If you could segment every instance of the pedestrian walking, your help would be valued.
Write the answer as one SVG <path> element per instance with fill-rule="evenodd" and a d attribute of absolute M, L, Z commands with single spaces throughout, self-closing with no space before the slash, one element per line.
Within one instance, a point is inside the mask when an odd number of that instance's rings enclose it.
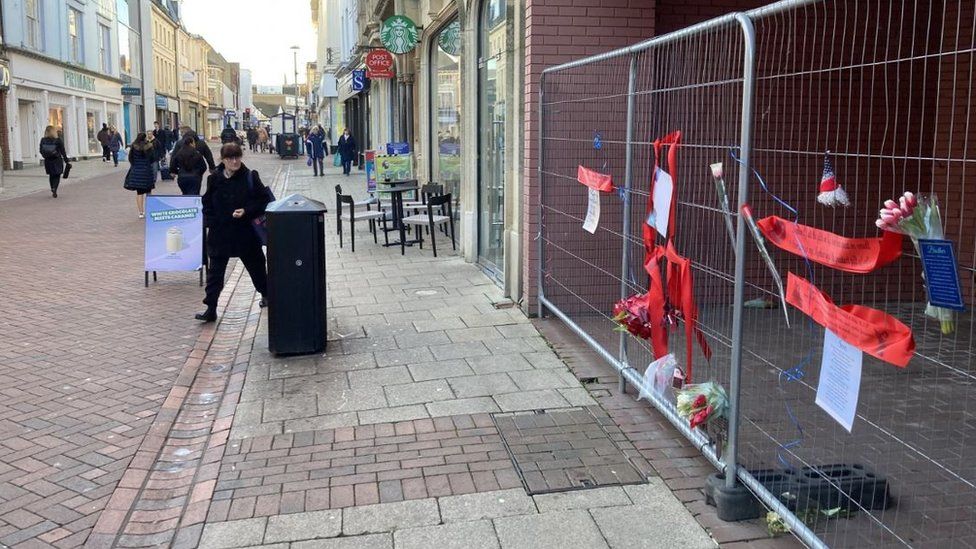
<path fill-rule="evenodd" d="M 259 127 L 257 131 L 258 142 L 261 152 L 267 152 L 268 145 L 269 139 L 269 133 L 267 129 L 263 127 Z"/>
<path fill-rule="evenodd" d="M 221 143 L 224 144 L 232 143 L 239 144 L 239 139 L 236 132 L 230 124 L 226 124 L 220 135 Z"/>
<path fill-rule="evenodd" d="M 110 154 L 115 167 L 118 167 L 118 158 L 119 152 L 124 145 L 121 135 L 119 134 L 114 126 L 108 128 L 109 132 L 107 141 Z"/>
<path fill-rule="evenodd" d="M 187 126 L 182 126 L 181 131 L 183 137 L 192 136 L 194 139 L 194 145 L 196 149 L 204 158 L 211 173 L 215 171 L 216 167 L 212 152 L 208 144 L 191 128 Z"/>
<path fill-rule="evenodd" d="M 165 138 L 165 133 L 160 131 L 158 137 L 151 135 L 147 135 L 147 139 L 153 147 L 155 161 L 153 165 L 154 171 L 154 180 L 159 177 L 160 173 L 164 168 L 168 168 L 165 163 L 166 155 L 167 153 L 163 139 Z M 162 179 L 167 179 L 168 170 L 162 174 Z"/>
<path fill-rule="evenodd" d="M 232 256 L 240 258 L 249 275 L 256 290 L 262 295 L 260 306 L 266 306 L 267 279 L 266 262 L 259 238 L 254 229 L 253 221 L 264 213 L 270 198 L 268 190 L 261 181 L 258 172 L 250 170 L 242 161 L 243 151 L 240 145 L 231 142 L 221 147 L 221 162 L 216 173 L 209 175 L 207 190 L 202 198 L 204 223 L 208 230 L 206 242 L 209 264 L 204 301 L 206 310 L 196 315 L 197 320 L 212 322 L 217 319 L 216 306 L 223 287 L 227 263 Z"/>
<path fill-rule="evenodd" d="M 324 144 L 324 136 L 319 127 L 313 127 L 309 133 L 306 143 L 306 150 L 312 166 L 314 176 L 324 176 L 324 159 L 325 155 Z"/>
<path fill-rule="evenodd" d="M 156 148 L 153 144 L 151 134 L 139 133 L 130 147 L 129 157 L 130 167 L 125 177 L 124 188 L 128 190 L 133 190 L 137 192 L 136 201 L 139 219 L 145 217 L 145 195 L 150 194 L 155 186 L 156 176 L 155 169 L 158 163 Z"/>
<path fill-rule="evenodd" d="M 110 159 L 109 140 L 109 129 L 107 124 L 103 123 L 101 130 L 97 133 L 96 137 L 102 147 L 102 162 L 106 162 Z"/>
<path fill-rule="evenodd" d="M 356 142 L 349 129 L 347 127 L 338 141 L 337 152 L 340 156 L 344 175 L 350 176 L 351 165 L 357 153 Z"/>
<path fill-rule="evenodd" d="M 58 197 L 58 188 L 65 168 L 69 163 L 62 138 L 59 135 L 57 129 L 52 125 L 45 127 L 44 137 L 40 140 L 39 151 L 44 161 L 45 172 L 49 177 L 49 182 L 53 199 Z"/>
<path fill-rule="evenodd" d="M 248 143 L 249 149 L 253 152 L 257 152 L 257 131 L 253 127 L 249 127 L 246 131 L 246 135 Z"/>
<path fill-rule="evenodd" d="M 170 173 L 177 177 L 177 183 L 183 195 L 199 195 L 201 190 L 203 177 L 208 172 L 208 165 L 203 155 L 197 150 L 196 143 L 197 139 L 195 135 L 187 135 L 175 148 L 170 161 Z"/>

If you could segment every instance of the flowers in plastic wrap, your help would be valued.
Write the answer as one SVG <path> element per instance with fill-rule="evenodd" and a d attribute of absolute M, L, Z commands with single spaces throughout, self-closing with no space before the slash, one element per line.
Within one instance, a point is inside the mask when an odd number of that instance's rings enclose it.
<path fill-rule="evenodd" d="M 626 331 L 637 337 L 644 339 L 650 339 L 652 331 L 647 304 L 647 294 L 636 294 L 619 301 L 614 305 L 613 310 L 614 314 L 613 321 L 619 325 L 618 331 Z"/>
<path fill-rule="evenodd" d="M 910 236 L 917 253 L 921 256 L 918 239 L 940 239 L 944 238 L 942 222 L 938 202 L 936 195 L 927 196 L 916 195 L 911 192 L 906 192 L 897 200 L 887 200 L 879 213 L 879 218 L 876 222 L 877 228 Z M 941 330 L 943 334 L 951 334 L 954 330 L 954 314 L 952 310 L 927 304 L 925 315 L 940 321 Z"/>
<path fill-rule="evenodd" d="M 680 416 L 688 420 L 691 428 L 706 426 L 714 420 L 726 417 L 728 410 L 728 397 L 723 387 L 715 382 L 704 382 L 706 383 L 688 385 L 676 391 L 677 395 L 677 411 Z"/>

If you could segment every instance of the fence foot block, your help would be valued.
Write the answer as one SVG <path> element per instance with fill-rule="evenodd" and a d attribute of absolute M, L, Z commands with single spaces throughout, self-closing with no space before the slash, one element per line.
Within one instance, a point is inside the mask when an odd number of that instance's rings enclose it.
<path fill-rule="evenodd" d="M 714 473 L 707 478 L 705 488 L 706 503 L 716 507 L 717 515 L 722 521 L 731 522 L 754 519 L 761 516 L 762 507 L 758 501 L 744 485 L 738 482 L 731 490 L 725 486 L 725 475 L 721 473 Z"/>

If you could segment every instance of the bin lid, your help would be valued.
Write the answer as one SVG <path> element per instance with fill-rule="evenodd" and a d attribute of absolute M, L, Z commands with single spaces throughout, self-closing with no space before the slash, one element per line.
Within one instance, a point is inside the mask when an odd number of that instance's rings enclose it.
<path fill-rule="evenodd" d="M 293 213 L 308 213 L 312 212 L 319 213 L 326 211 L 326 206 L 322 203 L 306 197 L 303 195 L 296 193 L 269 203 L 266 209 L 266 213 L 270 214 Z"/>

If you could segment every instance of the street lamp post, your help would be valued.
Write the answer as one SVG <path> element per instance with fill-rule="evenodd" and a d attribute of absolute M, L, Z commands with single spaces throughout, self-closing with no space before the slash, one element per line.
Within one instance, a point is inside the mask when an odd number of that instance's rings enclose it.
<path fill-rule="evenodd" d="M 291 47 L 294 53 L 294 71 L 295 103 L 295 107 L 294 111 L 295 117 L 294 123 L 296 126 L 296 131 L 297 129 L 299 108 L 299 92 L 297 80 L 298 76 L 297 63 L 297 57 L 300 47 L 296 45 Z"/>

